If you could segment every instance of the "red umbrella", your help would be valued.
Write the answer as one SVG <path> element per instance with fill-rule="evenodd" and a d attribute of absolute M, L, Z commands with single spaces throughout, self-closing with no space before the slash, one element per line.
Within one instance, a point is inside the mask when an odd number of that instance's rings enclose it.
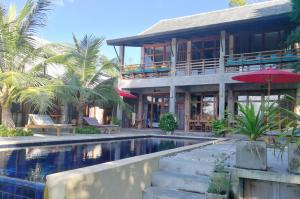
<path fill-rule="evenodd" d="M 271 84 L 272 83 L 295 83 L 300 82 L 300 74 L 293 73 L 288 71 L 285 71 L 271 68 L 267 68 L 259 71 L 251 72 L 235 76 L 231 79 L 243 82 L 254 83 L 268 84 L 268 96 L 270 96 Z"/>
<path fill-rule="evenodd" d="M 119 95 L 120 96 L 126 98 L 132 99 L 136 99 L 138 97 L 132 94 L 128 91 L 123 91 L 117 88 L 115 89 L 116 91 Z"/>

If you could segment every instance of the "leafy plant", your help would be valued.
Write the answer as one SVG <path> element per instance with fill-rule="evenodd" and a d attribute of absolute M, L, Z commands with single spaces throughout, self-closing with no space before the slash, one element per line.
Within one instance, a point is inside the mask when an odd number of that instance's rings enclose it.
<path fill-rule="evenodd" d="M 76 127 L 75 132 L 77 134 L 100 134 L 101 132 L 99 128 L 91 127 L 92 126 L 88 126 L 86 127 Z"/>
<path fill-rule="evenodd" d="M 268 131 L 275 130 L 279 125 L 277 121 L 276 123 L 276 115 L 278 112 L 278 108 L 277 108 L 275 103 L 268 105 L 264 104 L 266 103 L 262 103 L 257 111 L 255 111 L 254 105 L 251 103 L 244 106 L 242 104 L 238 104 L 240 114 L 237 118 L 236 121 L 237 123 L 235 129 L 236 133 L 247 135 L 250 140 L 254 141 L 261 137 L 262 136 Z"/>
<path fill-rule="evenodd" d="M 217 120 L 213 120 L 212 123 L 212 131 L 215 135 L 216 136 L 225 136 L 226 130 L 227 132 L 228 127 L 227 123 L 225 119 L 215 119 Z"/>
<path fill-rule="evenodd" d="M 6 127 L 2 125 L 0 125 L 0 137 L 8 137 L 25 136 L 33 136 L 33 135 L 32 131 L 20 129 L 9 129 Z"/>
<path fill-rule="evenodd" d="M 210 182 L 207 192 L 210 193 L 218 194 L 223 195 L 227 194 L 227 192 L 229 188 L 230 184 L 230 180 L 228 174 L 226 173 L 220 172 L 222 173 L 214 173 L 214 174 Z"/>
<path fill-rule="evenodd" d="M 177 122 L 174 117 L 172 113 L 166 113 L 161 116 L 159 124 L 159 128 L 163 130 L 164 131 L 168 132 L 172 132 L 177 129 L 178 125 Z"/>
<path fill-rule="evenodd" d="M 111 124 L 114 125 L 119 125 L 120 127 L 121 122 L 119 121 L 117 117 L 112 117 L 111 120 Z"/>
<path fill-rule="evenodd" d="M 247 4 L 247 0 L 229 0 L 229 6 L 232 7 L 243 6 Z"/>
<path fill-rule="evenodd" d="M 72 104 L 76 107 L 78 114 L 78 125 L 82 128 L 83 120 L 83 116 L 85 105 L 90 103 L 91 104 L 102 107 L 106 105 L 121 105 L 123 109 L 125 106 L 118 94 L 113 87 L 114 81 L 118 71 L 116 60 L 109 60 L 100 54 L 100 48 L 103 44 L 104 38 L 96 37 L 92 35 L 85 35 L 80 41 L 73 33 L 73 46 L 66 53 L 54 56 L 46 62 L 49 63 L 54 63 L 63 65 L 65 69 L 65 73 L 62 77 L 62 80 L 65 84 L 62 89 L 64 91 L 61 98 L 67 102 Z"/>

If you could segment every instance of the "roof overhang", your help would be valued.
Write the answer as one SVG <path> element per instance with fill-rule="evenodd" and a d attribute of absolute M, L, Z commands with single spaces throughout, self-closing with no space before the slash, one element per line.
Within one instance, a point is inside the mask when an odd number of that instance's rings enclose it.
<path fill-rule="evenodd" d="M 196 27 L 184 29 L 175 30 L 150 34 L 119 38 L 106 41 L 108 45 L 117 46 L 128 46 L 137 47 L 145 45 L 143 44 L 148 44 L 162 42 L 169 40 L 174 37 L 179 38 L 183 38 L 191 35 L 197 33 L 197 34 L 210 32 L 212 34 L 221 30 L 231 29 L 238 25 L 243 25 L 253 23 L 265 22 L 282 19 L 289 20 L 289 13 L 284 13 L 286 14 L 274 15 L 265 17 L 255 18 L 244 20 L 238 20 L 236 21 L 210 25 L 206 26 Z"/>

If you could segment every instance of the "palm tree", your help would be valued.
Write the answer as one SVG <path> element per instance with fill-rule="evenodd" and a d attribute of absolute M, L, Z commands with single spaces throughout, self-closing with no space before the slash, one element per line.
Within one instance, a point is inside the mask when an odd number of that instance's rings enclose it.
<path fill-rule="evenodd" d="M 66 53 L 60 55 L 54 56 L 47 60 L 47 63 L 63 64 L 65 67 L 65 73 L 62 78 L 65 84 L 65 86 L 61 89 L 63 90 L 60 97 L 62 99 L 67 103 L 72 103 L 76 108 L 78 112 L 78 125 L 82 127 L 84 109 L 86 105 L 92 103 L 95 105 L 102 106 L 108 104 L 123 104 L 120 98 L 113 87 L 115 76 L 116 78 L 117 66 L 114 60 L 110 60 L 100 55 L 100 48 L 102 45 L 104 40 L 105 39 L 86 35 L 79 41 L 73 33 L 73 39 L 74 45 L 73 49 Z"/>
<path fill-rule="evenodd" d="M 13 102 L 28 103 L 32 105 L 37 110 L 43 112 L 53 105 L 52 101 L 54 100 L 56 87 L 52 80 L 37 73 L 37 69 L 41 64 L 40 58 L 44 56 L 43 47 L 37 46 L 37 41 L 35 35 L 38 28 L 45 26 L 50 3 L 48 0 L 38 0 L 36 1 L 28 0 L 18 14 L 15 6 L 11 5 L 6 9 L 0 4 L 0 103 L 2 111 L 2 124 L 10 129 L 15 127 L 12 117 L 11 108 Z"/>

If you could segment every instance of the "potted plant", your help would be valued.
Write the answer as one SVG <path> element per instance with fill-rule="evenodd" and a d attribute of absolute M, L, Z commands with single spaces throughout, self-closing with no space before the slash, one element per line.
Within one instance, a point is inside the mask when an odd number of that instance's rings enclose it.
<path fill-rule="evenodd" d="M 230 177 L 228 173 L 222 172 L 215 172 L 212 177 L 207 191 L 205 195 L 206 195 L 206 199 L 224 199 L 228 198 L 229 189 L 230 185 Z"/>
<path fill-rule="evenodd" d="M 246 135 L 249 140 L 245 141 L 241 141 L 237 143 L 236 148 L 236 167 L 240 168 L 262 170 L 267 170 L 267 146 L 265 142 L 258 139 L 263 136 L 269 131 L 276 129 L 277 126 L 275 117 L 277 110 L 275 103 L 269 104 L 262 103 L 256 111 L 254 106 L 251 102 L 250 104 L 244 106 L 240 104 L 238 104 L 240 114 L 236 120 L 235 132 L 241 134 Z"/>
<path fill-rule="evenodd" d="M 172 113 L 166 113 L 161 116 L 159 124 L 159 128 L 163 130 L 163 131 L 167 133 L 166 134 L 170 135 L 174 133 L 174 130 L 176 130 L 178 126 L 177 121 L 176 122 L 175 118 Z"/>

